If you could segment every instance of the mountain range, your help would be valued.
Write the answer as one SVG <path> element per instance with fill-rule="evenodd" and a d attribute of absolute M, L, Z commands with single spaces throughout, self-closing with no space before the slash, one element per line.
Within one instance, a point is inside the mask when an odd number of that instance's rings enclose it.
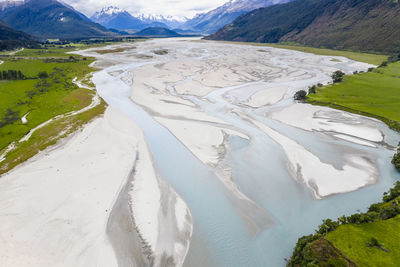
<path fill-rule="evenodd" d="M 255 10 L 238 18 L 232 23 L 225 26 L 214 34 L 210 35 L 205 39 L 271 43 L 282 42 L 289 42 L 318 47 L 323 47 L 337 49 L 346 49 L 362 51 L 389 52 L 400 52 L 400 3 L 396 0 L 297 0 L 288 3 Z"/>
<path fill-rule="evenodd" d="M 180 19 L 169 16 L 165 17 L 161 15 L 147 15 L 141 14 L 134 16 L 127 11 L 114 6 L 110 6 L 102 9 L 101 11 L 97 12 L 89 18 L 93 21 L 102 25 L 107 28 L 122 30 L 140 30 L 151 27 L 176 28 L 180 26 L 185 19 Z"/>
<path fill-rule="evenodd" d="M 4 6 L 0 12 L 0 18 L 14 29 L 25 32 L 31 35 L 39 37 L 43 39 L 52 38 L 73 38 L 92 37 L 112 35 L 114 34 L 102 26 L 93 22 L 84 15 L 70 7 L 55 0 L 30 0 L 18 5 Z"/>
<path fill-rule="evenodd" d="M 134 16 L 126 11 L 113 6 L 105 8 L 95 14 L 90 18 L 95 22 L 99 23 L 107 28 L 111 28 L 121 30 L 133 29 L 140 30 L 149 27 L 162 27 L 172 29 L 182 33 L 202 33 L 207 34 L 215 32 L 220 28 L 230 23 L 239 16 L 255 9 L 276 4 L 286 3 L 291 0 L 230 0 L 230 1 L 219 7 L 208 12 L 199 14 L 191 19 L 184 18 L 180 19 L 172 17 L 165 17 L 161 15 L 138 15 Z"/>
<path fill-rule="evenodd" d="M 179 27 L 183 30 L 191 30 L 195 32 L 203 33 L 208 34 L 213 33 L 224 26 L 234 21 L 238 17 L 248 12 L 256 9 L 273 5 L 285 3 L 291 0 L 231 0 L 220 7 L 205 13 L 198 14 L 193 18 L 187 21 Z"/>

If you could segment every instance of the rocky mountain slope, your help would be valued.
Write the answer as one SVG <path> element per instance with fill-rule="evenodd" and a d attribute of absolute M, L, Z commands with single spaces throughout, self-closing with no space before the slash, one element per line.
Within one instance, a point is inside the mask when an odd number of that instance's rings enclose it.
<path fill-rule="evenodd" d="M 255 9 L 288 2 L 291 0 L 230 0 L 230 1 L 219 7 L 206 13 L 202 13 L 197 15 L 193 18 L 184 23 L 180 28 L 183 30 L 191 30 L 195 32 L 208 33 L 213 33 L 222 27 L 230 23 L 235 20 L 239 16 Z"/>
<path fill-rule="evenodd" d="M 297 0 L 289 3 L 256 10 L 240 17 L 233 22 L 207 38 L 215 40 L 228 40 L 270 43 L 281 42 L 293 42 L 318 47 L 383 52 L 389 53 L 400 52 L 400 2 L 392 0 Z"/>

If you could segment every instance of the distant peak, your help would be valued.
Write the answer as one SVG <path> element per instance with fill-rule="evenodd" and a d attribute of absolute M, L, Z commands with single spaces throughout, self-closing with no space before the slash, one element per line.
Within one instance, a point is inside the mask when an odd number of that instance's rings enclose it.
<path fill-rule="evenodd" d="M 123 10 L 115 6 L 107 6 L 109 7 L 104 7 L 101 11 L 97 12 L 96 12 L 95 16 L 108 15 L 112 15 L 122 13 L 126 11 L 124 10 Z"/>

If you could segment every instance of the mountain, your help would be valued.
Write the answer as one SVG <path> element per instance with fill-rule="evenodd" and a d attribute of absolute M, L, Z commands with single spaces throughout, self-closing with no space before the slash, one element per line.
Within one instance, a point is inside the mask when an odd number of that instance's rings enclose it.
<path fill-rule="evenodd" d="M 2 10 L 13 7 L 16 7 L 24 4 L 24 1 L 23 0 L 17 1 L 13 1 L 8 0 L 0 2 L 0 10 Z"/>
<path fill-rule="evenodd" d="M 142 15 L 139 17 L 132 16 L 128 11 L 121 9 L 117 7 L 111 6 L 102 9 L 101 11 L 95 13 L 90 19 L 102 25 L 107 28 L 111 28 L 121 30 L 129 30 L 127 29 L 141 30 L 150 27 L 164 27 L 166 28 L 169 27 L 160 20 L 155 17 Z"/>
<path fill-rule="evenodd" d="M 297 0 L 289 3 L 256 10 L 240 17 L 231 24 L 227 25 L 206 39 L 272 43 L 279 42 L 293 42 L 311 46 L 338 49 L 347 49 L 363 51 L 370 51 L 391 53 L 400 51 L 400 2 L 392 0 Z"/>
<path fill-rule="evenodd" d="M 6 8 L 0 12 L 0 19 L 3 20 L 13 28 L 41 38 L 56 38 L 67 39 L 87 37 L 93 37 L 104 36 L 113 34 L 102 26 L 89 20 L 82 14 L 67 6 L 55 0 L 32 0 L 24 2 L 24 4 L 13 7 Z"/>
<path fill-rule="evenodd" d="M 147 14 L 149 15 L 142 14 L 135 16 L 145 23 L 149 24 L 156 23 L 160 23 L 164 25 L 170 29 L 177 28 L 179 28 L 183 23 L 187 21 L 187 18 L 183 18 L 171 16 L 155 15 Z"/>
<path fill-rule="evenodd" d="M 183 36 L 179 34 L 174 31 L 170 30 L 166 28 L 158 27 L 150 27 L 143 30 L 134 34 L 137 36 L 150 37 L 161 37 L 163 38 L 168 37 L 179 37 Z"/>
<path fill-rule="evenodd" d="M 25 33 L 18 31 L 15 30 L 10 27 L 5 23 L 2 21 L 0 21 L 0 50 L 10 50 L 23 47 L 29 47 L 29 48 L 38 46 L 38 44 L 34 39 L 33 37 Z"/>
<path fill-rule="evenodd" d="M 139 19 L 134 17 L 128 12 L 124 10 L 120 9 L 116 7 L 111 6 L 102 9 L 101 11 L 95 13 L 90 19 L 95 22 L 100 24 L 107 28 L 120 29 L 118 30 L 131 29 L 135 29 L 140 30 L 146 28 L 147 25 Z"/>
<path fill-rule="evenodd" d="M 191 30 L 195 32 L 204 33 L 213 33 L 225 25 L 229 24 L 241 15 L 247 13 L 252 10 L 277 4 L 289 2 L 291 0 L 230 0 L 230 1 L 219 7 L 206 13 L 202 13 L 197 15 L 193 18 L 187 21 L 181 26 L 176 28 L 184 30 Z"/>

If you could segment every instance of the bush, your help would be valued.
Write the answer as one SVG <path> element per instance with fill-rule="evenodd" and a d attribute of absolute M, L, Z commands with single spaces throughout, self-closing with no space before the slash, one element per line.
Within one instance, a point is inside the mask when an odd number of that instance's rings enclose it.
<path fill-rule="evenodd" d="M 308 94 L 315 94 L 316 92 L 316 87 L 314 84 L 313 86 L 309 87 L 308 92 Z"/>
<path fill-rule="evenodd" d="M 368 68 L 368 72 L 372 72 L 374 69 L 375 68 L 372 67 Z M 360 73 L 361 73 L 361 72 L 360 71 Z"/>
<path fill-rule="evenodd" d="M 339 70 L 337 71 L 336 71 L 332 74 L 331 78 L 332 77 L 334 83 L 337 83 L 343 81 L 343 78 L 345 75 L 346 74 Z"/>
<path fill-rule="evenodd" d="M 41 79 L 45 79 L 49 77 L 48 73 L 45 71 L 40 72 L 38 73 L 38 77 Z"/>
<path fill-rule="evenodd" d="M 391 162 L 400 173 L 400 144 L 399 142 L 399 146 L 397 150 L 397 153 L 395 154 L 394 155 Z"/>
<path fill-rule="evenodd" d="M 7 109 L 5 114 L 0 122 L 0 127 L 2 127 L 11 124 L 20 119 L 18 112 L 14 111 L 11 109 Z"/>
<path fill-rule="evenodd" d="M 379 66 L 379 68 L 384 67 L 385 67 L 389 64 L 387 63 L 389 62 L 386 61 L 382 62 Z"/>
<path fill-rule="evenodd" d="M 332 231 L 336 229 L 339 225 L 339 222 L 331 220 L 332 219 L 327 219 L 322 221 L 324 222 L 320 225 L 318 230 L 317 233 L 322 235 Z"/>
<path fill-rule="evenodd" d="M 303 90 L 299 90 L 301 91 L 296 92 L 294 96 L 294 99 L 297 100 L 305 100 L 307 96 L 307 92 Z"/>

